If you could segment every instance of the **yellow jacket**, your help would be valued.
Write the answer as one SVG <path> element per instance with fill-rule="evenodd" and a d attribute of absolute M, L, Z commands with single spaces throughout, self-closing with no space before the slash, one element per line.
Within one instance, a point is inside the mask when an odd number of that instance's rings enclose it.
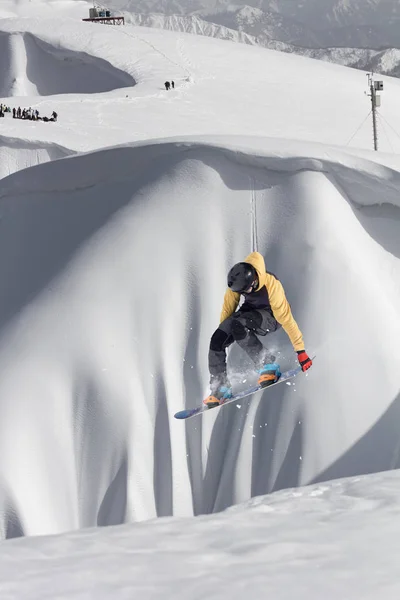
<path fill-rule="evenodd" d="M 266 287 L 273 315 L 286 332 L 293 346 L 296 351 L 304 350 L 304 344 L 302 334 L 293 316 L 282 285 L 272 274 L 266 272 L 264 257 L 259 252 L 254 252 L 245 258 L 244 262 L 251 264 L 257 272 L 259 284 L 257 291 L 264 286 Z M 234 292 L 228 288 L 225 294 L 220 320 L 222 322 L 233 314 L 237 309 L 240 299 L 240 293 Z"/>

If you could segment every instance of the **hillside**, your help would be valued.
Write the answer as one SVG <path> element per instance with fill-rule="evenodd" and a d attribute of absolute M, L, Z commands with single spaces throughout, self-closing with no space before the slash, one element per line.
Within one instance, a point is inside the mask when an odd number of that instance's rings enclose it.
<path fill-rule="evenodd" d="M 380 120 L 383 154 L 372 152 L 364 73 L 294 55 L 182 33 L 135 27 L 102 27 L 65 17 L 60 31 L 54 19 L 3 19 L 0 27 L 5 59 L 1 79 L 7 105 L 36 107 L 42 115 L 58 112 L 58 122 L 16 120 L 7 112 L 1 123 L 4 178 L 0 181 L 1 246 L 0 272 L 4 282 L 1 306 L 0 368 L 1 536 L 40 535 L 93 526 L 118 524 L 168 515 L 187 516 L 215 512 L 259 494 L 318 481 L 398 468 L 398 310 L 400 282 L 398 220 L 400 181 L 398 156 L 388 152 L 397 146 L 399 81 L 386 77 Z M 210 336 L 218 323 L 227 269 L 256 245 L 272 271 L 279 273 L 310 350 L 319 357 L 311 373 L 243 404 L 217 411 L 187 426 L 173 419 L 174 411 L 196 404 L 207 392 L 207 352 Z M 294 365 L 296 357 L 282 331 L 267 342 L 278 351 L 283 366 Z M 236 349 L 230 355 L 230 369 L 250 381 L 255 376 Z M 256 239 L 251 218 L 251 203 L 257 207 Z M 174 90 L 165 91 L 165 79 L 176 81 Z M 380 377 L 365 376 L 378 370 Z"/>

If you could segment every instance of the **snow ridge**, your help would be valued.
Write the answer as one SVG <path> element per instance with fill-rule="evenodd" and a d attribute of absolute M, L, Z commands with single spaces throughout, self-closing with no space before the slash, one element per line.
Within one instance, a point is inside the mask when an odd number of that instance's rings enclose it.
<path fill-rule="evenodd" d="M 47 163 L 3 179 L 1 206 L 5 234 L 0 241 L 0 271 L 10 282 L 2 307 L 0 358 L 0 451 L 9 459 L 0 467 L 8 506 L 25 535 L 62 532 L 69 529 L 127 522 L 165 515 L 187 515 L 214 512 L 258 494 L 326 478 L 326 473 L 343 476 L 400 466 L 394 459 L 398 441 L 384 412 L 398 410 L 397 381 L 389 375 L 398 371 L 395 349 L 400 329 L 397 311 L 400 276 L 398 235 L 382 234 L 376 215 L 385 220 L 399 209 L 400 172 L 334 151 L 329 157 L 322 146 L 301 156 L 301 144 L 287 152 L 287 143 L 256 138 L 217 140 L 186 139 L 116 148 Z M 320 356 L 318 369 L 289 387 L 268 391 L 245 406 L 208 416 L 187 431 L 172 415 L 180 408 L 192 406 L 206 393 L 208 339 L 218 319 L 218 298 L 223 298 L 225 271 L 235 258 L 244 256 L 250 247 L 250 226 L 237 237 L 237 227 L 248 220 L 249 180 L 254 186 L 257 202 L 259 246 L 271 269 L 279 272 L 310 347 Z M 327 341 L 342 348 L 340 360 L 351 361 L 355 374 L 347 373 L 346 385 L 324 382 L 338 365 L 325 351 Z M 377 361 L 388 377 L 384 391 L 380 382 L 359 381 L 358 370 L 376 368 Z M 385 289 L 384 321 L 377 326 L 365 319 L 374 308 L 383 285 Z M 280 350 L 282 366 L 293 365 L 294 357 L 282 332 L 271 341 Z M 377 440 L 359 456 L 356 441 L 376 428 Z M 229 359 L 245 373 L 249 366 L 235 350 Z M 162 293 L 146 295 L 149 273 Z M 9 275 L 10 252 L 19 278 L 13 282 Z M 360 400 L 348 403 L 348 392 L 356 386 Z M 316 290 L 306 306 L 301 301 L 307 288 Z M 9 532 L 8 512 L 3 512 L 2 534 Z M 344 288 L 352 303 L 339 303 Z M 25 473 L 36 473 L 34 490 Z M 394 205 L 376 206 L 379 196 Z M 18 444 L 18 455 L 13 458 L 10 444 Z M 378 357 L 370 348 L 385 348 Z M 16 233 L 24 228 L 23 245 Z M 332 245 L 341 249 L 332 259 Z M 371 288 L 370 270 L 377 275 Z M 361 342 L 354 342 L 364 327 Z M 204 297 L 203 289 L 215 290 Z"/>

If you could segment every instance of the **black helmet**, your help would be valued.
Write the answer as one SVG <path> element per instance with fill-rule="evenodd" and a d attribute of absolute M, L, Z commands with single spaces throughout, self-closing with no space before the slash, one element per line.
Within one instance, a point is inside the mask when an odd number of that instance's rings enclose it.
<path fill-rule="evenodd" d="M 227 280 L 228 286 L 232 291 L 236 292 L 241 293 L 249 289 L 257 278 L 257 274 L 255 268 L 250 264 L 245 262 L 241 262 L 234 265 L 230 270 L 228 274 Z"/>

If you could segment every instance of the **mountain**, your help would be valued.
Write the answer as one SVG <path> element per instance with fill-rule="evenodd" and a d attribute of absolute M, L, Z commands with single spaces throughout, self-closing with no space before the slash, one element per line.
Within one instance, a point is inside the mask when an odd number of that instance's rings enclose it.
<path fill-rule="evenodd" d="M 158 13 L 140 14 L 136 13 L 122 12 L 127 23 L 138 26 L 165 29 L 170 31 L 183 32 L 211 37 L 224 40 L 230 40 L 239 43 L 243 43 L 252 45 L 256 45 L 258 42 L 254 37 L 241 31 L 237 31 L 216 23 L 207 21 L 195 15 L 186 17 L 177 15 L 166 16 Z"/>
<path fill-rule="evenodd" d="M 204 20 L 197 16 L 190 16 L 186 17 L 176 15 L 168 16 L 160 14 L 140 14 L 123 12 L 126 22 L 134 25 L 164 29 L 201 35 L 252 45 L 258 45 L 267 48 L 335 63 L 350 67 L 396 77 L 400 77 L 400 50 L 393 49 L 377 50 L 369 50 L 362 48 L 323 48 L 315 49 L 302 47 L 274 40 L 265 32 L 255 36 L 247 34 L 242 31 L 233 29 Z"/>
<path fill-rule="evenodd" d="M 110 0 L 109 5 L 114 8 L 130 12 L 147 14 L 152 13 L 186 16 L 196 15 L 229 28 L 238 29 L 251 35 L 265 35 L 275 40 L 311 48 L 340 47 L 357 47 L 371 49 L 378 49 L 392 47 L 400 47 L 400 6 L 396 0 L 305 0 L 301 3 L 290 0 L 257 0 L 233 3 L 221 0 L 148 0 Z"/>
<path fill-rule="evenodd" d="M 114 12 L 124 15 L 126 22 L 142 26 L 163 28 L 250 44 L 258 44 L 264 47 L 298 54 L 397 77 L 400 69 L 397 49 L 400 45 L 399 28 L 399 6 L 391 0 L 370 0 L 361 3 L 355 0 L 316 2 L 312 0 L 298 4 L 284 0 L 272 2 L 256 2 L 254 6 L 230 4 L 226 2 L 198 1 L 189 3 L 145 1 L 133 3 L 129 0 L 111 0 L 108 4 Z M 17 5 L 13 0 L 4 0 L 0 15 L 6 16 L 29 15 L 34 18 L 40 13 L 47 17 L 54 11 L 62 10 L 63 14 L 74 18 L 87 16 L 90 5 L 82 0 L 66 3 L 61 0 L 37 0 L 34 6 L 27 0 L 20 0 Z"/>

